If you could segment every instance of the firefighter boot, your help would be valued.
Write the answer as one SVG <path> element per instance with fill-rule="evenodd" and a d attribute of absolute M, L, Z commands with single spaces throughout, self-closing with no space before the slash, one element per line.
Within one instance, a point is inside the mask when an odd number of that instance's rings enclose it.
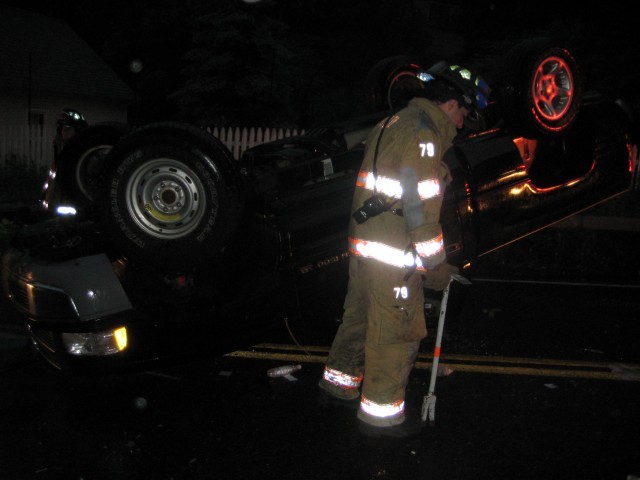
<path fill-rule="evenodd" d="M 402 438 L 417 436 L 420 432 L 423 426 L 420 418 L 415 418 L 403 415 L 397 419 L 401 423 L 390 422 L 386 424 L 374 425 L 366 420 L 367 415 L 361 410 L 358 411 L 359 427 L 359 432 L 366 437 L 377 438 L 381 437 Z M 400 420 L 403 416 L 404 420 Z"/>
<path fill-rule="evenodd" d="M 361 421 L 359 423 L 359 431 L 364 437 L 378 438 L 382 437 L 399 438 L 407 438 L 419 435 L 422 427 L 422 423 L 409 420 L 404 420 L 406 421 L 398 425 L 383 427 L 374 426 Z"/>
<path fill-rule="evenodd" d="M 359 408 L 360 398 L 359 392 L 357 389 L 353 390 L 344 390 L 323 379 L 318 384 L 320 390 L 318 397 L 318 405 L 323 408 L 343 407 L 355 410 Z"/>

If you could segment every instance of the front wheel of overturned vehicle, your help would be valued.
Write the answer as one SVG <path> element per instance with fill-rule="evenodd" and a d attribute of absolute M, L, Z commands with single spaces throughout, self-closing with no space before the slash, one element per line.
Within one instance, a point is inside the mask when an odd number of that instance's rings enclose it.
<path fill-rule="evenodd" d="M 175 123 L 161 123 L 142 127 L 124 140 L 111 151 L 102 204 L 102 217 L 108 232 L 123 254 L 133 260 L 167 270 L 179 271 L 190 268 L 218 256 L 234 232 L 241 211 L 240 173 L 237 165 L 228 149 L 212 135 L 199 128 Z"/>
<path fill-rule="evenodd" d="M 43 199 L 51 208 L 58 204 L 70 204 L 84 214 L 89 214 L 94 211 L 104 174 L 106 158 L 109 152 L 115 144 L 131 130 L 130 126 L 120 123 L 106 122 L 90 126 L 80 131 L 70 139 L 64 147 L 55 166 L 55 183 L 50 179 Z"/>
<path fill-rule="evenodd" d="M 105 168 L 105 159 L 109 152 L 119 140 L 132 130 L 128 125 L 119 123 L 103 123 L 90 126 L 72 137 L 61 152 L 58 179 L 64 195 L 73 203 L 81 208 L 87 209 L 92 208 L 97 199 Z"/>

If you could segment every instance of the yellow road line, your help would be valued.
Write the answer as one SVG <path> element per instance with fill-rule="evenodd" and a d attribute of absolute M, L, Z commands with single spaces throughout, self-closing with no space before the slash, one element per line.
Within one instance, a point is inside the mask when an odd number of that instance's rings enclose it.
<path fill-rule="evenodd" d="M 588 362 L 544 359 L 509 357 L 498 357 L 471 355 L 446 355 L 441 357 L 441 361 L 454 371 L 464 372 L 530 376 L 539 376 L 640 382 L 640 365 L 602 362 Z M 242 350 L 229 353 L 225 355 L 229 357 L 278 360 L 278 361 L 308 363 L 325 363 L 329 348 L 318 346 L 300 346 L 281 344 L 260 344 L 252 347 L 257 350 Z M 431 369 L 432 361 L 421 361 L 430 356 L 426 354 L 420 354 L 415 365 L 416 369 Z M 316 353 L 312 354 L 292 353 L 300 350 Z"/>
<path fill-rule="evenodd" d="M 235 351 L 224 355 L 230 357 L 235 357 L 257 359 L 267 359 L 306 363 L 324 363 L 326 359 L 326 355 L 322 356 L 318 355 L 312 355 L 294 354 L 271 352 L 245 351 Z"/>
<path fill-rule="evenodd" d="M 546 365 L 568 366 L 592 368 L 608 368 L 611 362 L 602 362 L 537 358 L 515 357 L 491 356 L 472 355 L 442 354 L 441 358 L 449 361 L 502 363 L 515 364 Z M 328 353 L 330 347 L 322 346 L 299 346 L 287 344 L 280 344 L 265 343 L 255 345 L 254 348 L 279 350 L 291 350 L 315 352 L 324 352 Z M 426 353 L 420 353 L 418 358 L 432 358 L 432 354 Z M 635 367 L 640 368 L 640 365 Z"/>

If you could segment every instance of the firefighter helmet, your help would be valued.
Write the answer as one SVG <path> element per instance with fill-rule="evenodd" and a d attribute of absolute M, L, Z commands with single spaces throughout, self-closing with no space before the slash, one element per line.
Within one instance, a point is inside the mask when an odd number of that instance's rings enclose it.
<path fill-rule="evenodd" d="M 60 127 L 67 126 L 75 128 L 76 130 L 80 130 L 87 127 L 88 123 L 84 117 L 81 113 L 75 110 L 66 108 L 58 115 L 57 124 Z"/>
<path fill-rule="evenodd" d="M 470 70 L 462 66 L 454 64 L 448 64 L 444 61 L 440 61 L 425 71 L 421 71 L 417 73 L 418 78 L 424 82 L 426 90 L 433 89 L 433 93 L 434 99 L 442 101 L 452 98 L 456 99 L 461 105 L 472 111 L 476 111 L 483 110 L 487 105 L 491 89 L 484 79 Z M 440 82 L 429 83 L 434 80 L 440 80 Z"/>

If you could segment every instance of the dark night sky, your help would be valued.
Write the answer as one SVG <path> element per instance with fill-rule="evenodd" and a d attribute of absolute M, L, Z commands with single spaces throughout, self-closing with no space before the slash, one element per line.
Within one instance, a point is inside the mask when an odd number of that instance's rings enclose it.
<path fill-rule="evenodd" d="M 519 2 L 498 0 L 491 2 L 452 2 L 462 6 L 464 14 L 455 26 L 467 39 L 467 44 L 475 48 L 499 50 L 517 39 L 545 33 L 577 39 L 576 51 L 588 67 L 590 80 L 599 88 L 616 81 L 628 90 L 640 77 L 636 64 L 640 55 L 637 51 L 639 31 L 627 9 L 612 2 L 587 7 L 581 2 Z M 62 18 L 101 55 L 124 80 L 131 83 L 134 77 L 128 69 L 130 59 L 138 57 L 143 61 L 145 78 L 153 77 L 153 87 L 158 97 L 175 90 L 182 80 L 180 76 L 184 54 L 192 47 L 189 10 L 195 4 L 214 12 L 221 5 L 229 4 L 232 0 L 123 0 L 72 2 L 57 0 L 0 0 L 7 4 Z M 385 56 L 401 53 L 412 53 L 421 37 L 420 26 L 402 27 L 411 19 L 411 10 L 398 8 L 411 3 L 386 0 L 265 0 L 253 4 L 241 4 L 243 8 L 252 9 L 285 20 L 302 46 L 313 52 L 309 61 L 317 64 L 327 78 L 325 84 L 330 88 L 351 84 L 365 75 L 365 64 L 373 65 L 375 55 Z"/>
<path fill-rule="evenodd" d="M 173 45 L 176 51 L 165 51 L 165 60 L 170 61 L 188 45 L 190 32 L 177 29 L 188 7 L 200 3 L 215 11 L 218 1 L 180 0 L 111 0 L 107 2 L 94 1 L 32 0 L 0 0 L 0 2 L 63 18 L 84 38 L 102 54 L 116 56 L 118 48 L 144 47 L 143 36 L 149 34 L 148 26 L 153 23 L 169 25 L 170 31 L 157 30 L 156 34 L 165 36 L 165 45 Z M 567 31 L 580 25 L 589 31 L 589 36 L 599 44 L 610 40 L 616 42 L 629 38 L 630 42 L 639 38 L 638 29 L 627 7 L 610 2 L 586 6 L 581 2 L 516 2 L 505 0 L 467 2 L 459 0 L 451 2 L 462 5 L 464 13 L 460 28 L 467 31 L 473 29 L 480 40 L 504 38 L 542 31 Z M 304 32 L 314 31 L 327 37 L 340 36 L 347 30 L 358 33 L 363 45 L 376 44 L 383 38 L 385 44 L 394 42 L 400 44 L 413 38 L 409 32 L 392 29 L 394 17 L 400 18 L 401 5 L 411 3 L 385 0 L 262 0 L 255 3 L 244 5 L 267 12 L 292 12 L 291 28 Z M 225 0 L 221 3 L 230 3 L 235 0 Z M 165 14 L 174 17 L 164 19 Z"/>

